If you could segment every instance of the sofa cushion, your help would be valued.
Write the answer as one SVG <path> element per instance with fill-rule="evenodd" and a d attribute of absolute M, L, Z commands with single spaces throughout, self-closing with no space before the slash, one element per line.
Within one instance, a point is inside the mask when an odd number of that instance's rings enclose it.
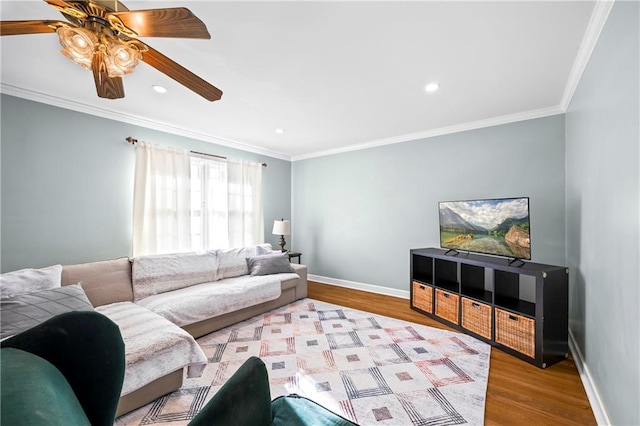
<path fill-rule="evenodd" d="M 1 353 L 2 359 L 0 377 L 1 381 L 0 386 L 2 405 L 2 423 L 9 425 L 35 425 L 39 424 L 56 425 L 90 425 L 90 422 L 71 387 L 61 372 L 46 360 L 28 352 L 12 348 L 2 348 Z"/>
<path fill-rule="evenodd" d="M 149 297 L 137 303 L 158 314 L 181 327 L 211 318 L 269 301 L 277 299 L 281 294 L 282 281 L 299 278 L 294 273 L 263 276 L 245 276 L 229 278 L 212 283 L 205 283 L 178 290 Z"/>
<path fill-rule="evenodd" d="M 133 301 L 133 293 L 131 283 L 131 264 L 128 258 L 125 257 L 116 259 L 64 266 L 62 270 L 62 286 L 81 282 L 84 290 L 94 307 L 117 302 L 129 301 Z"/>
<path fill-rule="evenodd" d="M 59 314 L 72 311 L 92 311 L 93 308 L 80 284 L 78 284 L 31 293 L 18 295 L 11 298 L 1 299 L 0 304 L 0 338 L 14 335 L 31 328 Z"/>
<path fill-rule="evenodd" d="M 248 258 L 255 255 L 255 247 L 243 247 L 245 248 L 225 249 L 218 250 L 218 275 L 219 279 L 231 278 L 249 274 L 249 272 L 246 260 Z"/>
<path fill-rule="evenodd" d="M 0 275 L 0 298 L 4 299 L 10 297 L 20 294 L 35 292 L 42 290 L 54 288 L 61 286 L 61 277 L 62 265 L 54 265 L 47 267 L 38 269 L 30 268 L 20 270 L 6 273 Z"/>
<path fill-rule="evenodd" d="M 258 249 L 271 250 L 271 244 L 259 244 L 261 245 L 240 248 L 228 249 L 221 249 L 217 250 L 218 254 L 218 279 L 231 278 L 249 274 L 249 269 L 247 263 L 247 259 L 256 255 Z"/>
<path fill-rule="evenodd" d="M 293 272 L 293 268 L 291 267 L 287 253 L 278 253 L 276 254 L 269 254 L 250 257 L 247 260 L 249 271 L 252 276 L 277 274 L 280 273 L 289 273 Z"/>
<path fill-rule="evenodd" d="M 207 357 L 192 336 L 176 325 L 143 307 L 130 302 L 123 302 L 97 307 L 96 311 L 106 316 L 118 325 L 124 342 L 126 367 L 124 381 L 122 388 L 122 397 L 168 374 L 187 367 L 187 377 L 199 377 L 202 373 L 207 364 Z"/>
<path fill-rule="evenodd" d="M 132 274 L 132 279 L 134 298 L 136 302 L 150 296 L 167 292 L 206 282 L 216 281 L 218 277 L 217 270 L 217 251 L 209 251 L 202 253 L 193 252 L 142 256 L 133 259 Z"/>

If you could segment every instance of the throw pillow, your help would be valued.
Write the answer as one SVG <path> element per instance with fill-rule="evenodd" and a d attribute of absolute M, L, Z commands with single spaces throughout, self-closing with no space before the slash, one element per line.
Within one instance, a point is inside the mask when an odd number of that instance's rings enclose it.
<path fill-rule="evenodd" d="M 62 287 L 24 294 L 0 300 L 0 338 L 14 335 L 33 327 L 59 314 L 72 311 L 90 311 L 94 309 L 89 301 L 80 283 Z"/>
<path fill-rule="evenodd" d="M 272 254 L 256 256 L 248 258 L 247 261 L 248 268 L 251 276 L 276 274 L 281 273 L 290 273 L 294 271 L 289 262 L 288 254 L 284 253 L 277 254 Z"/>
<path fill-rule="evenodd" d="M 260 255 L 259 251 L 263 251 L 263 255 L 265 251 L 271 250 L 271 244 L 267 243 L 257 245 L 230 249 L 221 249 L 217 250 L 218 254 L 218 279 L 232 278 L 249 274 L 250 272 L 248 268 L 247 259 L 253 256 Z"/>
<path fill-rule="evenodd" d="M 31 268 L 5 273 L 0 276 L 0 298 L 3 299 L 15 296 L 21 294 L 31 293 L 47 289 L 56 288 L 61 286 L 61 281 L 62 265 L 54 265 L 45 268 L 35 269 Z"/>

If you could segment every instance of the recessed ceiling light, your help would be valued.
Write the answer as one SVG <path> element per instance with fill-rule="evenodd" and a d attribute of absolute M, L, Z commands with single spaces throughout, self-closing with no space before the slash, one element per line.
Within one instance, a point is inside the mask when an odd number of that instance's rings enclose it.
<path fill-rule="evenodd" d="M 278 134 L 284 134 L 285 130 L 282 128 L 278 128 L 274 131 Z"/>
<path fill-rule="evenodd" d="M 159 93 L 163 94 L 167 92 L 167 90 L 165 87 L 157 85 L 153 85 L 152 88 L 152 89 L 158 93 Z"/>
<path fill-rule="evenodd" d="M 438 90 L 440 86 L 440 84 L 436 82 L 431 82 L 425 86 L 425 90 L 430 93 Z"/>

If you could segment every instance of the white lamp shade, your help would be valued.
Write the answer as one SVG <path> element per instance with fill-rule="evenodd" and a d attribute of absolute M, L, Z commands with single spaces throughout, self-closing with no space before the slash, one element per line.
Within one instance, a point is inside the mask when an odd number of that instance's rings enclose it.
<path fill-rule="evenodd" d="M 277 235 L 290 235 L 290 221 L 288 220 L 275 220 L 272 232 L 272 234 Z"/>

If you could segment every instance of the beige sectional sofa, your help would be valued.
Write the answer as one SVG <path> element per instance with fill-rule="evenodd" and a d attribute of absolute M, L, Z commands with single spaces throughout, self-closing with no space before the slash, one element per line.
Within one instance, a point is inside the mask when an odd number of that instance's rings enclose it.
<path fill-rule="evenodd" d="M 127 367 L 131 371 L 138 367 L 129 364 L 138 359 L 148 358 L 156 353 L 160 356 L 169 350 L 167 342 L 163 347 L 161 342 L 146 343 L 141 339 L 147 324 L 153 323 L 165 327 L 160 335 L 174 334 L 183 340 L 187 340 L 179 333 L 190 334 L 188 338 L 195 343 L 194 339 L 251 317 L 285 305 L 307 296 L 307 269 L 305 265 L 289 264 L 294 273 L 271 275 L 270 278 L 280 279 L 279 296 L 256 304 L 246 301 L 239 305 L 235 301 L 227 307 L 227 311 L 178 326 L 172 323 L 173 314 L 170 306 L 167 311 L 160 301 L 145 308 L 144 302 L 154 298 L 161 299 L 171 293 L 182 292 L 192 294 L 201 291 L 216 291 L 216 297 L 198 295 L 193 302 L 207 300 L 209 304 L 219 303 L 224 296 L 219 294 L 226 286 L 232 289 L 237 285 L 243 285 L 248 288 L 246 284 L 261 278 L 249 275 L 247 269 L 242 270 L 242 265 L 246 265 L 246 257 L 256 254 L 255 248 L 218 251 L 218 267 L 234 274 L 228 277 L 219 270 L 215 281 L 194 284 L 188 281 L 186 287 L 172 289 L 170 279 L 155 287 L 168 290 L 139 299 L 142 278 L 136 276 L 136 259 L 126 258 L 63 266 L 61 282 L 64 286 L 80 282 L 89 300 L 98 311 L 104 313 L 120 326 L 128 356 Z M 182 386 L 184 376 L 192 367 L 196 376 L 206 363 L 206 357 L 202 363 L 203 352 L 183 361 L 184 366 L 157 377 L 145 376 L 143 382 L 127 384 L 127 374 L 117 414 L 122 415 Z M 137 353 L 146 346 L 152 346 L 151 354 Z M 130 321 L 130 317 L 136 317 L 143 321 Z M 125 325 L 125 318 L 129 318 L 131 325 Z"/>

